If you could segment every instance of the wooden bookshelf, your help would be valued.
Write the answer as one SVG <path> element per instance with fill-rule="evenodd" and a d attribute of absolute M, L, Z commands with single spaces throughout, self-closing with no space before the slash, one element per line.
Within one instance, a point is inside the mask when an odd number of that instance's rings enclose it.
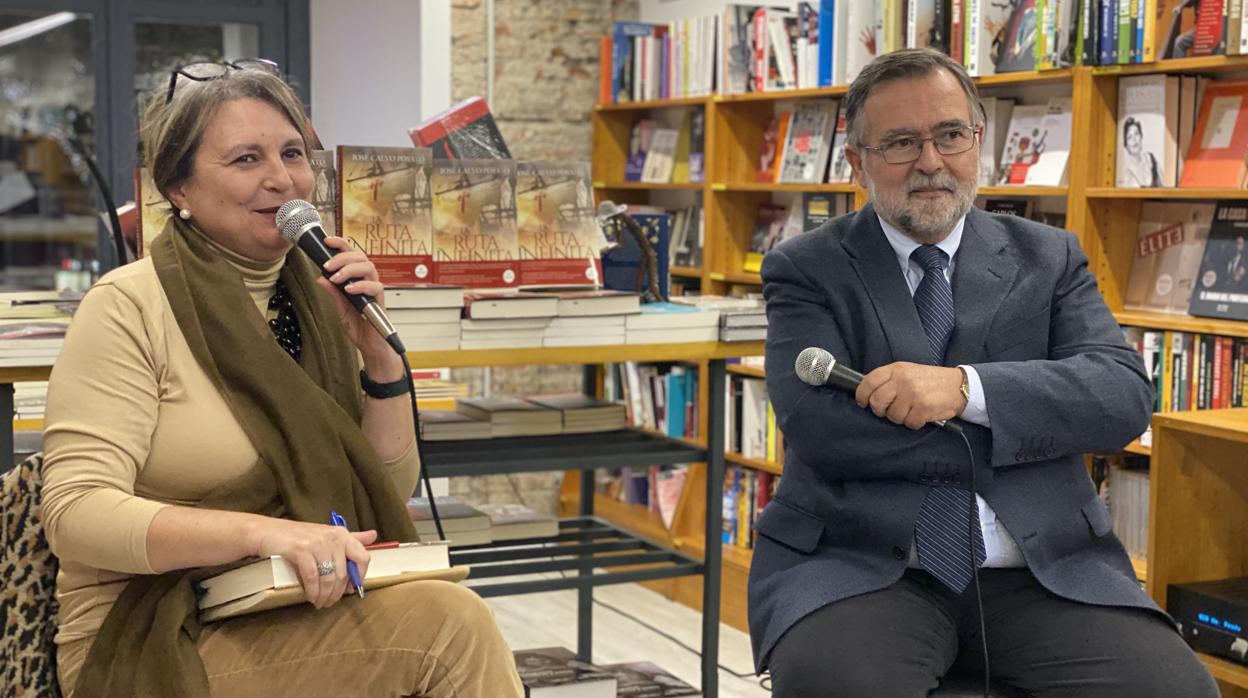
<path fill-rule="evenodd" d="M 729 463 L 741 466 L 761 472 L 765 472 L 777 475 L 782 475 L 783 465 L 763 459 L 750 458 L 734 452 L 725 452 L 725 460 Z"/>
<path fill-rule="evenodd" d="M 765 378 L 765 370 L 760 367 L 737 364 L 729 364 L 726 371 L 731 374 L 755 378 Z"/>
<path fill-rule="evenodd" d="M 673 266 L 669 268 L 669 272 L 672 276 L 688 278 L 700 278 L 702 274 L 702 269 L 695 267 Z"/>
<path fill-rule="evenodd" d="M 605 182 L 595 181 L 594 186 L 597 190 L 638 190 L 642 191 L 651 190 L 655 191 L 672 190 L 682 190 L 697 191 L 702 189 L 704 185 L 700 183 L 688 182 L 668 182 L 664 183 L 650 182 L 616 181 Z"/>
<path fill-rule="evenodd" d="M 736 284 L 740 284 L 761 285 L 761 275 L 755 272 L 737 271 L 724 271 L 720 272 L 711 272 L 709 276 L 712 280 Z"/>
<path fill-rule="evenodd" d="M 1164 60 L 1141 64 L 1096 66 L 1090 69 L 1095 76 L 1123 76 L 1154 73 L 1201 73 L 1214 74 L 1222 72 L 1248 72 L 1248 56 L 1235 56 L 1216 55 L 1188 58 Z"/>
<path fill-rule="evenodd" d="M 1126 446 L 1123 450 L 1124 452 L 1135 455 L 1150 456 L 1152 451 L 1150 447 L 1143 445 L 1139 439 L 1136 439 Z"/>
<path fill-rule="evenodd" d="M 1248 323 L 1238 321 L 1141 311 L 1120 310 L 1114 313 L 1115 317 L 1121 325 L 1144 328 L 1240 337 L 1248 337 Z"/>
<path fill-rule="evenodd" d="M 601 112 L 649 111 L 655 109 L 666 109 L 705 105 L 708 99 L 704 96 L 677 98 L 658 100 L 625 102 L 619 103 L 595 104 L 595 110 Z"/>
<path fill-rule="evenodd" d="M 1001 73 L 988 76 L 975 77 L 973 80 L 979 88 L 1005 86 L 1020 86 L 1032 84 L 1070 81 L 1076 70 L 1072 68 L 1050 70 Z"/>
<path fill-rule="evenodd" d="M 1143 199 L 1166 200 L 1197 200 L 1248 199 L 1248 189 L 1206 188 L 1136 188 L 1092 187 L 1087 189 L 1086 196 L 1090 199 Z"/>
<path fill-rule="evenodd" d="M 730 95 L 715 94 L 711 100 L 717 104 L 725 104 L 759 102 L 771 102 L 785 100 L 831 98 L 838 98 L 844 96 L 848 90 L 848 85 L 820 88 L 777 90 L 762 92 L 754 92 Z"/>
<path fill-rule="evenodd" d="M 1131 557 L 1131 563 L 1137 577 L 1142 583 L 1146 583 L 1147 579 L 1147 562 L 1145 558 Z"/>
<path fill-rule="evenodd" d="M 1037 186 L 1015 185 L 997 185 L 993 186 L 980 186 L 977 192 L 978 196 L 991 197 L 1067 197 L 1070 189 L 1066 186 Z"/>
<path fill-rule="evenodd" d="M 50 375 L 52 366 L 41 366 L 39 367 L 0 367 L 0 384 L 9 384 L 17 382 L 47 381 Z"/>
<path fill-rule="evenodd" d="M 852 194 L 857 194 L 861 188 L 854 184 L 814 184 L 738 182 L 716 182 L 709 185 L 712 192 L 818 192 Z"/>

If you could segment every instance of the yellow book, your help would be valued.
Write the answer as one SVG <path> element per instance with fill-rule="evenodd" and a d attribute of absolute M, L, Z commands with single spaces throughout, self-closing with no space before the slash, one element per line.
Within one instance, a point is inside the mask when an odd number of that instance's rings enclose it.
<path fill-rule="evenodd" d="M 769 462 L 773 463 L 777 463 L 777 434 L 776 415 L 772 403 L 768 399 L 767 408 L 766 457 Z"/>
<path fill-rule="evenodd" d="M 1145 0 L 1144 11 L 1140 19 L 1144 24 L 1144 37 L 1141 49 L 1142 55 L 1142 62 L 1149 63 L 1157 59 L 1155 52 L 1157 13 L 1157 0 Z"/>
<path fill-rule="evenodd" d="M 1162 370 L 1160 384 L 1161 395 L 1160 412 L 1168 412 L 1172 411 L 1173 386 L 1174 374 L 1173 360 L 1175 355 L 1175 343 L 1182 343 L 1182 334 L 1167 330 L 1164 335 L 1163 344 Z"/>
<path fill-rule="evenodd" d="M 686 110 L 678 133 L 674 156 L 674 162 L 671 181 L 675 183 L 686 183 L 690 181 L 691 124 L 692 115 L 691 111 Z"/>

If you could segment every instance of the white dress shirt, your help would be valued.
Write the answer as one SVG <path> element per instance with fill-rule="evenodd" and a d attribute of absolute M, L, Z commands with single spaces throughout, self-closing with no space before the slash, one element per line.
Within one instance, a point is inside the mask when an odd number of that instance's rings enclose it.
<path fill-rule="evenodd" d="M 985 500 L 977 494 L 979 521 L 983 536 L 986 554 L 984 567 L 1020 567 L 1026 564 L 1018 545 Z M 894 251 L 911 295 L 915 292 L 925 273 L 921 265 L 910 259 L 911 253 L 921 245 L 902 233 L 881 218 L 878 219 L 889 243 Z M 970 397 L 960 419 L 986 427 L 991 427 L 982 384 L 975 369 L 968 365 L 961 365 L 968 378 Z M 945 271 L 947 279 L 951 285 L 956 261 L 956 253 L 960 244 L 965 222 L 964 216 L 956 224 L 952 232 L 936 246 L 948 255 L 949 263 Z M 912 541 L 908 563 L 912 567 L 919 567 L 916 549 Z"/>

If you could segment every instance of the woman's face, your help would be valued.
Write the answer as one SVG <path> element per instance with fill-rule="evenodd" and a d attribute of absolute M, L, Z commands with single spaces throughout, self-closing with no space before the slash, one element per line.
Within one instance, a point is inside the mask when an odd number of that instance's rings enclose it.
<path fill-rule="evenodd" d="M 193 161 L 191 177 L 170 191 L 170 197 L 177 208 L 191 211 L 191 221 L 209 238 L 230 250 L 253 259 L 274 260 L 284 255 L 289 247 L 276 228 L 275 215 L 280 205 L 292 199 L 306 199 L 313 189 L 314 179 L 300 133 L 279 110 L 264 101 L 246 97 L 221 104 L 207 126 Z"/>
<path fill-rule="evenodd" d="M 1124 136 L 1125 140 L 1125 145 L 1127 152 L 1133 155 L 1137 155 L 1141 152 L 1142 138 L 1142 134 L 1139 126 L 1135 125 L 1126 127 Z"/>

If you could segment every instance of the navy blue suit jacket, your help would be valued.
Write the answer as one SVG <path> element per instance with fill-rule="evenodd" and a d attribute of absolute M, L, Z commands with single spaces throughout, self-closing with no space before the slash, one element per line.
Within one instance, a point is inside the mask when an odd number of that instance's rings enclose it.
<path fill-rule="evenodd" d="M 807 386 L 794 375 L 794 359 L 805 347 L 823 347 L 843 363 L 864 373 L 895 361 L 930 363 L 930 349 L 900 266 L 871 205 L 783 243 L 765 257 L 762 270 L 769 326 L 766 348 L 767 388 L 785 438 L 784 473 L 775 496 L 759 518 L 749 584 L 749 621 L 757 670 L 762 671 L 777 640 L 799 619 L 831 602 L 887 587 L 899 579 L 906 568 L 916 515 L 932 483 L 971 486 L 971 473 L 963 440 L 931 426 L 914 432 L 858 407 L 848 392 Z M 1080 453 L 1121 448 L 1145 430 L 1150 418 L 1154 393 L 1138 353 L 1130 348 L 1099 293 L 1075 236 L 1025 219 L 969 211 L 952 278 L 956 320 L 944 365 L 973 365 L 982 382 L 992 429 L 968 424 L 966 431 L 975 454 L 975 485 L 1019 545 L 1029 568 L 1045 589 L 1082 603 L 1139 607 L 1161 612 L 1141 590 L 1123 547 L 1111 531 L 1109 512 L 1094 490 Z"/>

